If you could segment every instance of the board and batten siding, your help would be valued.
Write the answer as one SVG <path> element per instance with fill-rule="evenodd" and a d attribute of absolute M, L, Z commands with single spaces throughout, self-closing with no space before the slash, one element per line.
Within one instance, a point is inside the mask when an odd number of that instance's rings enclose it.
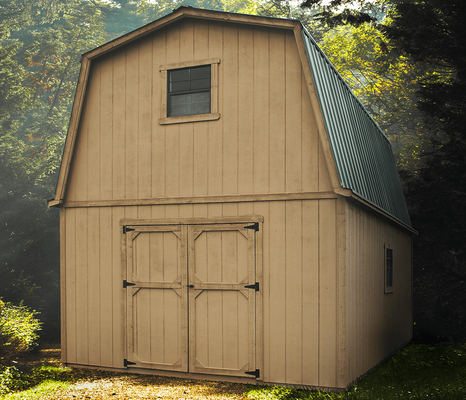
<path fill-rule="evenodd" d="M 176 197 L 313 192 L 333 191 L 319 140 L 317 128 L 294 36 L 292 31 L 191 19 L 186 19 L 92 61 L 89 79 L 64 202 Z M 161 66 L 174 63 L 219 58 L 219 120 L 168 125 L 159 125 L 162 87 Z"/>
<path fill-rule="evenodd" d="M 347 298 L 346 313 L 348 382 L 352 382 L 409 342 L 412 338 L 412 258 L 411 233 L 398 227 L 374 213 L 354 204 L 346 203 L 346 288 Z M 385 244 L 393 250 L 393 293 L 385 293 Z"/>
<path fill-rule="evenodd" d="M 341 200 L 328 199 L 322 200 L 255 202 L 212 204 L 114 207 L 62 208 L 62 259 L 62 280 L 64 301 L 64 326 L 63 361 L 70 364 L 122 368 L 125 352 L 124 290 L 121 283 L 125 276 L 121 263 L 121 238 L 120 219 L 203 218 L 260 215 L 264 217 L 262 236 L 262 291 L 263 306 L 259 315 L 262 327 L 262 345 L 258 352 L 261 377 L 265 382 L 332 387 L 346 387 L 346 382 L 341 381 L 339 367 L 343 354 L 339 350 L 343 344 L 343 337 L 339 335 L 343 321 L 336 316 L 344 300 L 344 275 L 336 268 L 339 238 L 337 234 L 338 211 L 341 207 Z M 223 320 L 220 314 L 215 320 Z"/>
<path fill-rule="evenodd" d="M 121 220 L 185 220 L 195 218 L 261 217 L 260 256 L 261 305 L 256 307 L 256 364 L 263 382 L 334 388 L 342 388 L 401 346 L 410 338 L 411 311 L 405 308 L 411 301 L 410 282 L 411 242 L 408 234 L 377 216 L 335 194 L 327 164 L 332 168 L 330 157 L 324 157 L 323 131 L 317 131 L 321 113 L 312 107 L 310 94 L 295 37 L 292 30 L 191 18 L 184 18 L 92 60 L 61 212 L 61 260 L 63 361 L 69 364 L 122 369 L 126 353 L 125 278 Z M 163 85 L 161 67 L 178 63 L 218 59 L 218 120 L 160 125 Z M 393 294 L 383 294 L 384 243 L 390 244 L 394 251 L 395 283 Z M 212 317 L 221 324 L 223 314 Z"/>

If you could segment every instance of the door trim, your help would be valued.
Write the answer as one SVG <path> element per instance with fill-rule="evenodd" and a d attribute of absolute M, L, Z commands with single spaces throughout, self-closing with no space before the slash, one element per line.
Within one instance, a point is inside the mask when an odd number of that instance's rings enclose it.
<path fill-rule="evenodd" d="M 262 223 L 264 222 L 264 217 L 259 215 L 251 215 L 247 216 L 227 217 L 198 218 L 177 218 L 155 219 L 120 219 L 120 226 L 136 226 L 140 227 L 145 225 L 149 226 L 156 225 L 201 225 L 224 224 L 251 223 L 257 222 Z"/>
<path fill-rule="evenodd" d="M 255 247 L 252 253 L 255 257 L 255 281 L 259 283 L 260 290 L 256 292 L 255 299 L 255 327 L 254 331 L 255 341 L 255 349 L 251 349 L 255 354 L 255 369 L 263 372 L 263 305 L 262 292 L 264 287 L 262 282 L 263 276 L 263 258 L 262 254 L 263 250 L 263 238 L 262 234 L 264 217 L 260 215 L 249 215 L 245 216 L 237 216 L 202 218 L 178 218 L 156 219 L 135 219 L 125 218 L 120 220 L 121 252 L 122 278 L 126 279 L 127 263 L 126 235 L 123 231 L 122 227 L 137 228 L 139 232 L 150 231 L 154 229 L 154 226 L 158 226 L 163 230 L 165 225 L 172 225 L 185 226 L 187 230 L 189 225 L 214 225 L 243 224 L 248 225 L 252 223 L 259 223 L 259 228 L 255 236 Z M 127 354 L 128 349 L 127 344 L 127 296 L 127 292 L 123 292 L 121 309 L 123 314 L 123 321 L 126 321 L 123 331 L 123 354 Z M 245 374 L 244 378 L 254 378 L 258 381 L 263 381 L 263 373 L 260 373 L 260 377 L 256 377 Z M 199 372 L 187 372 L 187 374 L 213 374 L 206 371 L 202 373 L 202 368 L 199 368 Z M 188 257 L 189 248 L 184 252 Z M 225 370 L 225 376 L 231 375 Z M 187 316 L 189 322 L 189 312 Z"/>

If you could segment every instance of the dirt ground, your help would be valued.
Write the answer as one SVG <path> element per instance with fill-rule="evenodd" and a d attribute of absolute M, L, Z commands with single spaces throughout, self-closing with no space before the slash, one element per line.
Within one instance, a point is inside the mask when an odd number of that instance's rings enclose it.
<path fill-rule="evenodd" d="M 77 383 L 65 391 L 59 391 L 43 399 L 51 400 L 84 399 L 117 399 L 121 400 L 142 399 L 248 399 L 242 394 L 248 391 L 247 385 L 224 382 L 213 382 L 197 380 L 162 377 L 147 375 L 126 374 L 92 369 L 84 369 L 74 368 L 71 374 L 79 379 Z M 17 361 L 20 368 L 26 370 L 42 364 L 61 366 L 59 345 L 54 344 L 50 345 L 43 345 L 37 350 L 26 355 Z"/>

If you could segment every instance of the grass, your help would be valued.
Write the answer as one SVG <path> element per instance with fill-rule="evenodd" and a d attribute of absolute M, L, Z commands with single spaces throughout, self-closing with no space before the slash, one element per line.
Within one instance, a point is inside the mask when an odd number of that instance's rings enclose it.
<path fill-rule="evenodd" d="M 69 374 L 73 371 L 69 368 L 64 368 L 46 365 L 42 365 L 33 369 L 30 374 L 27 375 L 22 378 L 30 383 L 26 386 L 33 386 L 24 390 L 12 392 L 4 395 L 0 395 L 0 400 L 17 400 L 21 399 L 34 400 L 55 392 L 60 389 L 65 389 L 71 386 L 78 378 L 74 377 Z"/>
<path fill-rule="evenodd" d="M 379 400 L 404 399 L 466 400 L 466 346 L 410 344 L 375 369 L 347 391 L 343 393 L 320 392 L 281 387 L 262 387 L 250 386 L 245 395 L 251 399 L 266 400 L 292 400 L 297 399 L 312 400 L 316 399 L 339 400 Z M 28 382 L 28 389 L 21 391 L 17 391 L 1 396 L 0 400 L 26 399 L 30 400 L 39 399 L 60 389 L 65 389 L 71 386 L 86 374 L 82 370 L 76 369 L 63 368 L 58 366 L 43 365 L 34 369 L 25 377 Z"/>
<path fill-rule="evenodd" d="M 292 388 L 274 387 L 255 388 L 246 393 L 247 397 L 262 400 L 284 400 L 301 399 L 312 400 L 316 399 L 347 400 L 376 400 L 405 399 L 466 400 L 466 346 L 435 345 L 437 346 L 413 344 L 407 346 L 375 369 L 346 392 L 342 393 L 336 393 L 300 390 Z"/>

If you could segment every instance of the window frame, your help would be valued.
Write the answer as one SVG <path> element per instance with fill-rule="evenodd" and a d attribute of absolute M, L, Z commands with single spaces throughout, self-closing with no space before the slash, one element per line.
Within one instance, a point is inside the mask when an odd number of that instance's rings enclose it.
<path fill-rule="evenodd" d="M 384 293 L 393 293 L 394 279 L 394 260 L 393 253 L 394 255 L 393 249 L 389 244 L 385 244 L 384 247 Z M 391 282 L 389 282 L 388 275 L 389 268 L 391 271 Z M 390 257 L 389 255 L 390 252 Z"/>
<path fill-rule="evenodd" d="M 210 58 L 212 59 L 207 59 L 177 63 L 160 66 L 162 95 L 161 104 L 161 118 L 158 120 L 160 125 L 171 124 L 192 122 L 218 120 L 220 116 L 218 109 L 218 74 L 220 59 L 216 58 Z M 211 86 L 210 90 L 211 112 L 206 114 L 186 115 L 184 116 L 168 117 L 168 71 L 171 70 L 195 67 L 205 66 L 210 64 L 211 68 Z"/>

